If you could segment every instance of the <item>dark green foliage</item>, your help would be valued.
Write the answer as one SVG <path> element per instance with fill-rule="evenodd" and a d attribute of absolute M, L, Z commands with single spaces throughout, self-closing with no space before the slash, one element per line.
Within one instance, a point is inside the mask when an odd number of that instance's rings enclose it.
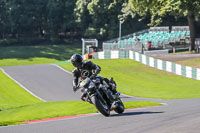
<path fill-rule="evenodd" d="M 190 29 L 191 45 L 191 49 L 194 50 L 195 48 L 195 39 L 197 35 L 196 34 L 196 22 L 200 21 L 199 20 L 200 14 L 200 1 L 198 0 L 154 0 L 129 0 L 126 5 L 130 5 L 130 9 L 128 10 L 132 13 L 127 13 L 134 17 L 135 14 L 137 14 L 141 16 L 143 18 L 148 15 L 149 12 L 151 15 L 151 24 L 149 25 L 157 25 L 161 24 L 165 19 L 166 22 L 165 16 L 169 15 L 173 16 L 177 18 L 181 16 L 183 16 L 188 19 L 188 24 Z"/>
<path fill-rule="evenodd" d="M 161 12 L 159 14 L 155 14 L 156 9 L 149 11 L 145 11 L 151 6 L 142 1 L 139 3 L 143 3 L 141 7 L 133 9 L 130 3 L 126 0 L 82 0 L 0 0 L 0 46 L 5 45 L 20 44 L 22 43 L 27 45 L 37 43 L 49 42 L 50 41 L 54 43 L 77 39 L 80 40 L 81 37 L 88 38 L 96 38 L 102 40 L 106 40 L 118 37 L 119 31 L 119 20 L 123 21 L 122 28 L 122 35 L 130 34 L 131 33 L 148 28 L 147 25 L 150 21 L 150 18 L 154 18 L 156 20 L 151 22 L 159 22 L 159 16 L 165 20 L 164 25 L 176 25 L 174 17 L 168 16 L 163 7 Z M 184 11 L 180 10 L 180 15 L 177 11 L 175 16 L 183 16 Z M 182 9 L 183 4 L 179 4 L 174 10 Z M 180 21 L 179 25 L 188 25 L 184 22 Z M 154 6 L 159 9 L 158 3 Z M 145 16 L 141 20 L 140 16 Z M 184 17 L 182 19 L 186 20 L 188 18 Z M 134 0 L 130 1 L 134 3 Z M 141 13 L 141 9 L 144 9 Z"/>

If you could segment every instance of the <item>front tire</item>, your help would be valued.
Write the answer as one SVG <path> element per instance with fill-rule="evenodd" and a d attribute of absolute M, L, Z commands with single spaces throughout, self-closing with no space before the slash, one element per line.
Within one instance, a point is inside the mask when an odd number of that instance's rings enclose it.
<path fill-rule="evenodd" d="M 95 96 L 92 96 L 91 99 L 92 102 L 95 106 L 99 112 L 105 116 L 109 116 L 110 114 L 110 110 L 107 104 L 102 104 L 104 103 Z"/>

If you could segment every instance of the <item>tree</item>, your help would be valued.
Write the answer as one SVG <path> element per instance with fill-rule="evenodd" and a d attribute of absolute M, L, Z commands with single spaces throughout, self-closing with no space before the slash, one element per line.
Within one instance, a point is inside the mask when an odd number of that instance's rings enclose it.
<path fill-rule="evenodd" d="M 137 14 L 144 18 L 150 13 L 151 15 L 151 25 L 159 25 L 163 20 L 164 16 L 168 15 L 172 15 L 176 17 L 182 16 L 186 16 L 188 20 L 188 24 L 190 29 L 191 45 L 191 50 L 194 50 L 195 48 L 195 36 L 196 38 L 195 24 L 198 20 L 200 15 L 200 1 L 198 0 L 129 0 L 127 3 L 128 6 L 130 6 L 131 13 L 133 17 Z"/>
<path fill-rule="evenodd" d="M 2 0 L 1 2 L 0 0 L 0 26 L 1 24 L 0 29 L 0 38 L 3 38 L 4 40 L 5 34 L 8 29 L 7 27 L 9 23 L 8 20 L 7 15 L 8 17 L 8 13 L 6 9 L 7 9 L 7 5 L 6 0 Z"/>
<path fill-rule="evenodd" d="M 74 13 L 74 9 L 76 5 L 76 1 L 74 0 L 65 0 L 64 6 L 65 4 L 64 13 L 64 19 L 63 28 L 65 31 L 66 32 L 75 32 L 77 26 L 75 22 L 75 18 L 74 15 L 75 17 Z"/>
<path fill-rule="evenodd" d="M 118 33 L 118 28 L 119 22 L 118 15 L 121 13 L 122 5 L 124 1 L 125 0 L 117 0 L 119 1 L 114 0 L 110 1 L 106 0 L 77 0 L 75 11 L 77 17 L 77 21 L 80 25 L 83 31 L 85 36 L 96 37 L 100 38 L 109 37 L 109 38 L 116 37 L 116 36 Z"/>
<path fill-rule="evenodd" d="M 87 8 L 89 2 L 91 2 L 91 0 L 77 0 L 75 9 L 74 10 L 75 17 L 77 25 L 78 25 L 79 31 L 79 33 L 80 31 L 82 35 L 84 34 L 86 29 L 88 28 L 90 23 L 92 23 L 91 17 Z"/>
<path fill-rule="evenodd" d="M 128 9 L 126 7 L 125 9 L 127 3 L 124 3 L 128 0 L 110 0 L 112 1 L 104 0 L 77 0 L 75 9 L 76 21 L 80 27 L 82 34 L 86 37 L 96 37 L 99 39 L 105 39 L 117 38 L 119 34 L 119 21 L 123 21 L 125 19 L 122 19 L 126 16 L 126 17 L 126 21 L 123 22 L 122 27 L 122 35 L 129 34 L 142 29 L 147 28 L 146 24 L 150 21 L 146 19 L 140 22 L 138 22 L 138 15 L 136 15 L 134 19 L 127 15 L 127 17 L 125 14 Z"/>
<path fill-rule="evenodd" d="M 48 0 L 47 9 L 47 20 L 48 30 L 50 34 L 50 40 L 54 42 L 55 41 L 57 41 L 58 37 L 58 33 L 62 31 L 62 26 L 64 22 L 64 14 L 65 0 Z"/>
<path fill-rule="evenodd" d="M 7 17 L 10 29 L 11 29 L 11 33 L 16 37 L 16 36 L 19 37 L 19 35 L 25 36 L 28 37 L 36 36 L 42 31 L 40 31 L 43 24 L 43 19 L 45 12 L 46 8 L 46 4 L 47 0 L 39 1 L 41 0 L 6 0 L 7 12 Z"/>

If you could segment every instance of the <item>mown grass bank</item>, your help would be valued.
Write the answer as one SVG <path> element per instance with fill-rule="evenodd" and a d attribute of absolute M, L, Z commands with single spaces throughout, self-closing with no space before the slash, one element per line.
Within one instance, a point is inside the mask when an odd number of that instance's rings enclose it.
<path fill-rule="evenodd" d="M 3 73 L 0 68 L 0 111 L 24 106 L 37 103 L 40 103 L 41 101 L 34 97 L 29 93 L 27 92 L 12 80 Z M 1 116 L 0 118 L 1 120 Z"/>
<path fill-rule="evenodd" d="M 0 47 L 0 66 L 9 66 L 24 65 L 43 64 L 54 63 L 64 61 L 68 59 L 70 59 L 71 55 L 75 53 L 81 53 L 81 47 L 80 49 L 81 44 L 76 44 L 72 45 L 50 45 L 32 46 L 18 46 L 4 47 Z"/>
<path fill-rule="evenodd" d="M 9 125 L 18 124 L 23 121 L 36 120 L 47 118 L 50 118 L 64 116 L 68 116 L 80 114 L 96 113 L 97 111 L 94 106 L 86 102 L 78 101 L 72 101 L 50 102 L 44 102 L 37 99 L 27 92 L 17 84 L 8 77 L 0 70 L 0 85 L 1 83 L 0 90 L 0 126 L 5 126 Z M 162 105 L 157 103 L 145 101 L 136 101 L 134 102 L 126 102 L 125 105 L 126 108 L 140 107 L 151 106 Z"/>
<path fill-rule="evenodd" d="M 96 113 L 98 112 L 94 106 L 93 105 L 86 102 L 78 101 L 63 101 L 59 102 L 46 102 L 35 104 L 9 110 L 5 110 L 0 112 L 0 126 L 3 126 L 16 124 L 20 124 L 20 122 L 33 120 L 37 120 L 47 118 L 59 117 L 64 116 L 69 116 L 81 114 Z M 148 101 L 134 101 L 132 102 L 126 102 L 124 103 L 126 108 L 144 107 L 151 106 L 158 106 L 162 104 Z"/>
<path fill-rule="evenodd" d="M 114 60 L 92 60 L 92 61 L 100 66 L 101 66 L 102 70 L 100 74 L 101 76 L 106 77 L 114 77 L 115 81 L 116 81 L 118 86 L 118 90 L 122 93 L 129 95 L 140 97 L 152 98 L 167 99 L 174 99 L 195 98 L 200 98 L 200 81 L 183 77 L 175 75 L 174 74 L 159 70 L 146 66 L 138 62 L 128 59 L 118 59 Z M 60 66 L 67 70 L 72 71 L 74 67 L 70 64 L 64 64 Z"/>

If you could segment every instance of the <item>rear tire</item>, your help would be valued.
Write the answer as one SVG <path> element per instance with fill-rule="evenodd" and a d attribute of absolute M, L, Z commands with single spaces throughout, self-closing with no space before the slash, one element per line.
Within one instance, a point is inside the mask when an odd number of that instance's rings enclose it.
<path fill-rule="evenodd" d="M 117 103 L 118 105 L 114 110 L 115 112 L 120 114 L 124 112 L 124 105 L 122 101 L 121 100 Z"/>
<path fill-rule="evenodd" d="M 92 102 L 95 106 L 99 112 L 105 116 L 109 116 L 110 114 L 110 110 L 107 104 L 105 106 L 96 96 L 92 96 L 94 97 L 91 97 L 91 100 Z"/>

